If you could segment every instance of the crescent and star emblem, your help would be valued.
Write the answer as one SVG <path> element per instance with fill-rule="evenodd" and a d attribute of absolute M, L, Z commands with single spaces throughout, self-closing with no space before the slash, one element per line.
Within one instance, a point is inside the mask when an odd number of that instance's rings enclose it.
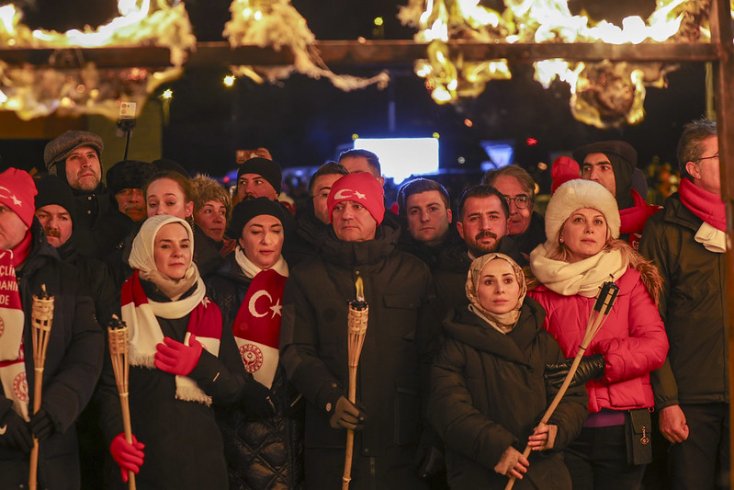
<path fill-rule="evenodd" d="M 341 189 L 335 193 L 334 198 L 335 200 L 344 199 L 350 199 L 355 197 L 361 200 L 366 200 L 366 195 L 357 191 L 350 189 Z"/>
<path fill-rule="evenodd" d="M 0 197 L 10 197 L 12 200 L 15 206 L 20 206 L 23 202 L 17 198 L 15 194 L 11 193 L 11 191 L 7 188 L 3 186 L 0 186 L 0 191 L 4 191 L 7 195 L 0 195 Z"/>
<path fill-rule="evenodd" d="M 249 312 L 253 317 L 260 318 L 265 316 L 269 313 L 267 311 L 262 313 L 258 312 L 256 307 L 256 303 L 259 298 L 264 296 L 268 298 L 270 305 L 272 305 L 267 308 L 272 311 L 271 319 L 277 315 L 281 315 L 282 306 L 279 298 L 274 305 L 273 300 L 269 292 L 265 290 L 260 290 L 251 296 L 248 307 Z"/>

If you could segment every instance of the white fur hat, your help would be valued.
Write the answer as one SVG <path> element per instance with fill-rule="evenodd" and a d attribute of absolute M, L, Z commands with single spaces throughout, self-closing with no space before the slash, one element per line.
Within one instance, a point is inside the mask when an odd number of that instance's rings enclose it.
<path fill-rule="evenodd" d="M 561 227 L 570 215 L 575 211 L 582 208 L 590 208 L 598 210 L 604 215 L 611 233 L 612 238 L 619 238 L 621 220 L 617 204 L 613 195 L 602 185 L 590 180 L 575 179 L 569 181 L 558 187 L 548 203 L 545 215 L 545 228 L 548 242 L 557 246 Z"/>

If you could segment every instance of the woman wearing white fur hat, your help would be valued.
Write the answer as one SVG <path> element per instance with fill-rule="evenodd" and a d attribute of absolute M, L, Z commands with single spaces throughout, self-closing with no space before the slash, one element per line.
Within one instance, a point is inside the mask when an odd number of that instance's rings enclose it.
<path fill-rule="evenodd" d="M 604 282 L 612 281 L 621 289 L 605 323 L 589 346 L 573 383 L 585 383 L 589 397 L 589 416 L 580 435 L 566 450 L 565 460 L 572 476 L 574 489 L 638 489 L 645 466 L 651 459 L 651 428 L 649 412 L 655 406 L 649 373 L 662 365 L 668 351 L 668 341 L 656 304 L 663 283 L 654 264 L 645 260 L 625 242 L 619 240 L 620 217 L 615 198 L 601 185 L 593 181 L 572 180 L 559 187 L 549 202 L 545 217 L 547 240 L 530 254 L 530 268 L 540 285 L 527 293 L 547 310 L 545 327 L 558 342 L 568 361 L 550 367 L 551 377 L 560 384 L 578 350 L 599 288 Z"/>

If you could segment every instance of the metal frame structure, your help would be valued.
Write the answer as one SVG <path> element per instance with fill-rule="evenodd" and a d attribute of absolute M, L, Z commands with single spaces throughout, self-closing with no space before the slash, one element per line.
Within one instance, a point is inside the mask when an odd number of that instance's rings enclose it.
<path fill-rule="evenodd" d="M 612 45 L 601 43 L 555 43 L 535 44 L 483 43 L 454 41 L 449 43 L 450 51 L 462 54 L 465 60 L 483 60 L 505 58 L 515 62 L 531 62 L 545 59 L 558 58 L 575 61 L 688 62 L 711 62 L 714 68 L 715 80 L 715 102 L 719 136 L 722 194 L 727 210 L 727 232 L 730 242 L 734 244 L 734 119 L 734 48 L 729 0 L 713 0 L 710 18 L 711 42 Z M 77 67 L 89 61 L 101 68 L 130 67 L 146 67 L 153 68 L 170 66 L 169 49 L 149 46 L 120 48 L 48 49 L 0 48 L 0 60 L 10 63 L 26 63 L 56 67 Z M 359 39 L 354 41 L 320 41 L 315 44 L 322 60 L 331 68 L 382 67 L 405 66 L 426 57 L 426 45 L 407 40 L 388 40 L 376 41 Z M 198 43 L 195 51 L 191 52 L 184 66 L 200 69 L 241 65 L 272 66 L 293 64 L 293 56 L 289 51 L 249 46 L 231 48 L 225 41 Z M 734 253 L 731 249 L 727 254 L 727 350 L 734 353 L 734 330 L 728 327 L 734 327 Z M 728 359 L 730 393 L 734 392 L 734 356 Z M 734 405 L 730 404 L 730 417 L 734 421 Z M 731 451 L 731 467 L 734 468 L 734 451 Z"/>

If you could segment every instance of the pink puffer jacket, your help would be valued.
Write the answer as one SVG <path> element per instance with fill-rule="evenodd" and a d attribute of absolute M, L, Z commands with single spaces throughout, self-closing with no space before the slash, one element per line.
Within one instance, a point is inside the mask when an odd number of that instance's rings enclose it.
<path fill-rule="evenodd" d="M 662 320 L 651 296 L 645 287 L 637 270 L 630 268 L 616 282 L 620 289 L 617 299 L 605 323 L 591 343 L 585 355 L 602 354 L 606 363 L 603 378 L 587 383 L 590 413 L 596 413 L 603 409 L 621 410 L 654 407 L 654 400 L 649 373 L 662 366 L 668 351 L 668 341 Z M 562 296 L 541 285 L 527 294 L 541 304 L 547 312 L 545 327 L 558 342 L 566 357 L 574 357 L 583 338 L 587 322 L 596 299 L 577 295 Z"/>

